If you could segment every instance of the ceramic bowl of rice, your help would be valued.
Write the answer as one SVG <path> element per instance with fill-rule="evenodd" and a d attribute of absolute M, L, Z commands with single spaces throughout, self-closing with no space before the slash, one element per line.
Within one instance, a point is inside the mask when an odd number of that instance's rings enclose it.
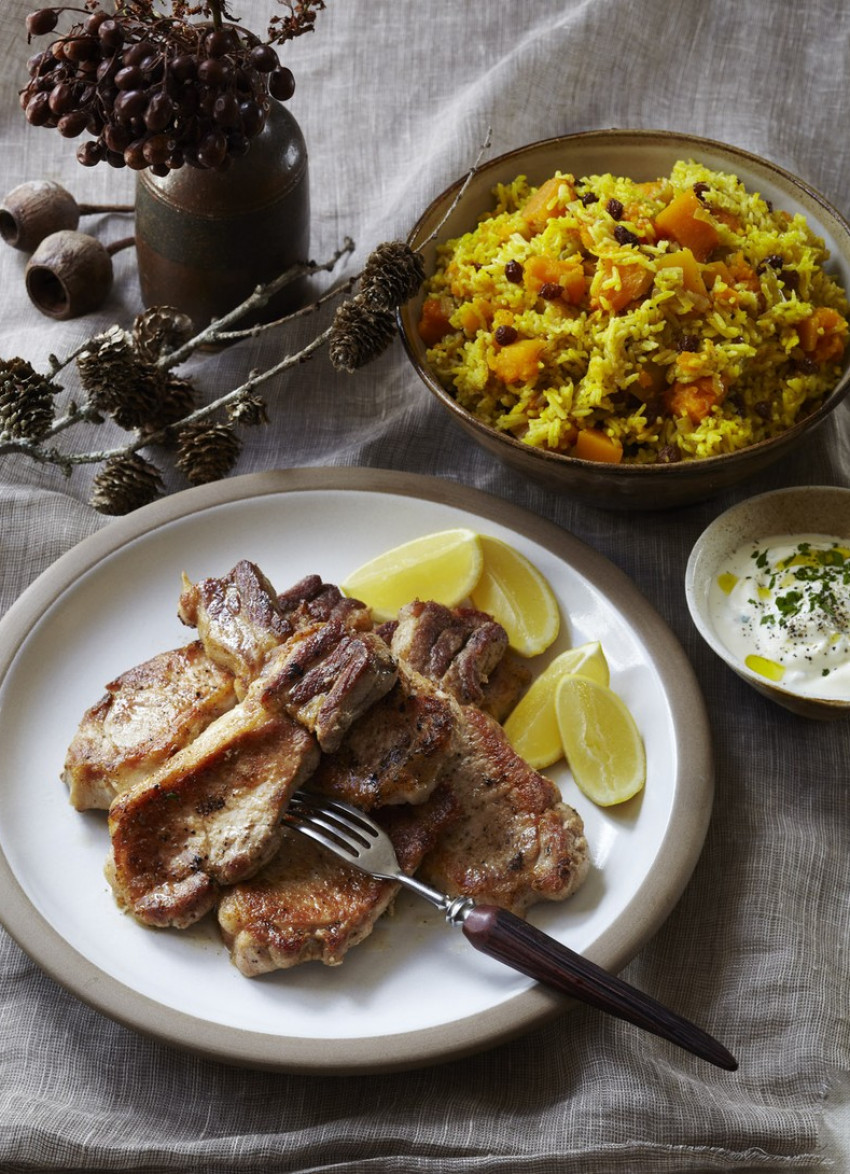
<path fill-rule="evenodd" d="M 512 468 L 551 487 L 607 509 L 656 509 L 697 502 L 752 476 L 789 454 L 829 417 L 850 389 L 850 225 L 820 194 L 789 172 L 734 146 L 665 131 L 605 130 L 545 140 L 489 160 L 434 199 L 407 239 L 424 258 L 426 278 L 420 293 L 399 311 L 399 325 L 408 355 L 428 389 L 471 437 Z"/>

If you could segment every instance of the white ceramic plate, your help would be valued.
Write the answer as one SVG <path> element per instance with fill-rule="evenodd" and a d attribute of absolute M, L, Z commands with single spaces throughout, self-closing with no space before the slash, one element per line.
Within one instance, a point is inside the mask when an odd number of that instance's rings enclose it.
<path fill-rule="evenodd" d="M 19 600 L 0 624 L 0 916 L 10 932 L 44 970 L 96 1009 L 136 1029 L 221 1060 L 291 1071 L 361 1072 L 415 1066 L 477 1050 L 525 1030 L 570 1004 L 477 952 L 422 901 L 403 893 L 395 914 L 335 970 L 314 964 L 248 981 L 233 968 L 212 923 L 184 932 L 146 930 L 117 910 L 102 871 L 108 844 L 104 812 L 75 813 L 59 777 L 68 744 L 84 709 L 102 695 L 105 682 L 156 652 L 181 645 L 191 636 L 175 617 L 182 571 L 195 578 L 226 573 L 241 557 L 256 561 L 280 590 L 312 571 L 333 582 L 367 559 L 406 539 L 450 526 L 467 525 L 510 541 L 548 576 L 566 618 L 563 635 L 548 656 L 592 638 L 601 640 L 611 667 L 611 684 L 630 706 L 646 741 L 649 780 L 643 795 L 616 809 L 598 810 L 578 792 L 563 764 L 550 772 L 585 820 L 594 868 L 579 894 L 564 904 L 534 907 L 532 921 L 610 970 L 620 970 L 666 918 L 688 880 L 703 844 L 713 793 L 711 750 L 702 697 L 685 656 L 669 629 L 621 571 L 563 530 L 492 497 L 435 479 L 373 470 L 289 470 L 233 479 L 174 496 L 112 523 L 58 560 Z"/>

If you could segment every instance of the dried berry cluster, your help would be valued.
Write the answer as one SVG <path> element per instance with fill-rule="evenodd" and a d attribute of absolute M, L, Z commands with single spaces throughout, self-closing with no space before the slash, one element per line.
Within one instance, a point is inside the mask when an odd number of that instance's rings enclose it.
<path fill-rule="evenodd" d="M 88 167 L 104 161 L 113 166 L 150 170 L 161 177 L 185 164 L 204 169 L 222 170 L 248 151 L 251 142 L 264 128 L 272 100 L 285 101 L 295 92 L 292 72 L 281 64 L 275 45 L 310 30 L 324 0 L 305 0 L 271 23 L 268 42 L 242 27 L 221 22 L 224 5 L 218 0 L 190 7 L 175 0 L 171 18 L 154 12 L 152 0 L 119 0 L 112 15 L 93 0 L 86 0 L 87 16 L 29 59 L 29 82 L 20 92 L 20 102 L 29 124 L 57 129 L 64 137 L 92 136 L 78 147 L 77 159 Z M 61 13 L 80 10 L 60 6 L 42 8 L 27 17 L 28 37 L 48 35 L 57 28 Z M 191 22 L 189 14 L 211 15 L 213 24 Z"/>

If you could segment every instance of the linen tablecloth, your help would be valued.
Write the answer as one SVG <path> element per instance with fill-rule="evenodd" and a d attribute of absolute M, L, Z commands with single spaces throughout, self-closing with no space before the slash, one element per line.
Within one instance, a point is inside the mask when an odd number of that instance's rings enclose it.
<path fill-rule="evenodd" d="M 702 684 L 714 739 L 717 796 L 706 844 L 691 881 L 668 921 L 625 970 L 624 977 L 714 1031 L 740 1058 L 737 1074 L 723 1073 L 612 1019 L 578 1008 L 506 1046 L 437 1067 L 361 1078 L 281 1075 L 230 1068 L 140 1037 L 81 1004 L 41 972 L 6 934 L 0 935 L 0 1168 L 4 1171 L 374 1171 L 637 1172 L 850 1169 L 836 1139 L 848 1071 L 848 726 L 795 719 L 752 692 L 705 647 L 689 621 L 683 587 L 686 558 L 701 530 L 726 507 L 752 493 L 790 484 L 850 484 L 850 403 L 792 457 L 754 481 L 702 504 L 658 514 L 622 515 L 558 495 L 510 472 L 468 440 L 418 384 L 398 344 L 353 377 L 335 372 L 323 351 L 279 381 L 269 396 L 271 424 L 252 431 L 234 473 L 298 466 L 371 466 L 427 473 L 477 487 L 548 518 L 587 542 L 630 576 L 679 638 Z M 351 274 L 378 242 L 404 236 L 434 195 L 468 168 L 492 127 L 492 155 L 555 134 L 610 127 L 647 127 L 682 131 L 735 143 L 804 177 L 847 215 L 850 211 L 850 137 L 844 132 L 850 12 L 843 0 L 767 4 L 760 0 L 526 0 L 521 4 L 459 4 L 451 0 L 329 0 L 313 32 L 285 50 L 298 87 L 289 106 L 305 133 L 310 156 L 313 259 L 323 260 L 350 234 L 357 244 Z M 16 456 L 0 458 L 0 587 L 4 609 L 62 553 L 110 521 L 87 505 L 93 469 L 64 474 Z M 133 175 L 106 168 L 83 169 L 74 160 L 74 144 L 25 124 L 16 100 L 29 54 L 22 23 L 31 0 L 4 0 L 0 12 L 0 169 L 4 192 L 26 179 L 57 178 L 81 201 L 133 200 Z M 22 356 L 39 368 L 113 322 L 128 326 L 141 306 L 131 250 L 115 255 L 116 284 L 103 310 L 81 320 L 58 324 L 37 314 L 24 293 L 24 256 L 0 250 L 0 358 Z M 321 317 L 202 358 L 191 366 L 205 395 L 220 394 L 327 324 Z M 272 0 L 233 0 L 248 24 L 263 28 Z M 86 222 L 105 242 L 126 234 L 124 218 L 108 215 Z M 186 484 L 169 472 L 169 493 Z"/>

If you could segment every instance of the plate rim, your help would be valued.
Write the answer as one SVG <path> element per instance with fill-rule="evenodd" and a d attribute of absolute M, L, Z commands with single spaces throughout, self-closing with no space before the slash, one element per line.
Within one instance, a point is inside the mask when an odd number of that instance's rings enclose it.
<path fill-rule="evenodd" d="M 685 811 L 679 794 L 659 850 L 664 866 L 651 871 L 613 923 L 599 935 L 586 956 L 611 971 L 620 971 L 659 929 L 679 900 L 699 859 L 708 829 L 714 797 L 714 757 L 707 711 L 695 672 L 675 634 L 629 576 L 605 556 L 561 526 L 490 493 L 439 477 L 386 469 L 336 466 L 277 469 L 234 477 L 173 494 L 107 524 L 60 556 L 27 587 L 0 620 L 0 686 L 42 615 L 82 576 L 132 541 L 199 512 L 250 499 L 298 491 L 353 491 L 422 498 L 465 511 L 513 530 L 547 548 L 609 597 L 617 592 L 616 609 L 639 627 L 647 645 L 665 650 L 665 665 L 657 665 L 676 733 L 678 770 L 674 801 L 686 771 L 689 791 Z M 203 1020 L 163 1005 L 105 973 L 66 941 L 31 903 L 0 846 L 0 922 L 25 953 L 57 983 L 98 1012 L 143 1035 L 213 1060 L 239 1066 L 300 1074 L 369 1074 L 422 1067 L 478 1052 L 514 1038 L 577 1005 L 535 985 L 495 1007 L 446 1024 L 391 1035 L 336 1039 L 273 1036 Z M 637 935 L 627 927 L 636 904 L 641 906 L 641 930 Z"/>

